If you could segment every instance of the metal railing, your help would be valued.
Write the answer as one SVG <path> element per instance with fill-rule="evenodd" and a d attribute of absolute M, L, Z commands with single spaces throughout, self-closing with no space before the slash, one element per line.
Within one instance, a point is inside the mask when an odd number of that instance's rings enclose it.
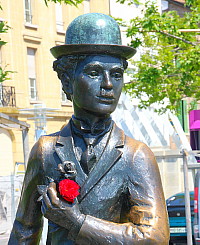
<path fill-rule="evenodd" d="M 16 105 L 16 104 L 15 87 L 11 86 L 4 86 L 0 84 L 0 106 L 7 107 L 5 106 L 15 107 Z"/>

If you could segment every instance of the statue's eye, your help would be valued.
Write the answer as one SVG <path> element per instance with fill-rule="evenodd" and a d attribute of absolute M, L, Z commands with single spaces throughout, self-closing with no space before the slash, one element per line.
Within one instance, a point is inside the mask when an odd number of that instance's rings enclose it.
<path fill-rule="evenodd" d="M 121 79 L 123 76 L 123 74 L 119 72 L 114 72 L 110 75 L 116 79 Z"/>
<path fill-rule="evenodd" d="M 88 75 L 93 78 L 93 77 L 97 77 L 99 74 L 99 72 L 95 70 L 91 70 L 93 71 L 88 72 Z"/>

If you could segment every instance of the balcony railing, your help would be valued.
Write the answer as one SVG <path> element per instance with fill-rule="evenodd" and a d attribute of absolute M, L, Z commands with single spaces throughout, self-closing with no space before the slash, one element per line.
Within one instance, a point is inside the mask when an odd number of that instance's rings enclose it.
<path fill-rule="evenodd" d="M 0 84 L 0 106 L 7 107 L 5 106 L 15 107 L 16 105 L 16 104 L 15 87 L 11 86 L 4 86 Z"/>

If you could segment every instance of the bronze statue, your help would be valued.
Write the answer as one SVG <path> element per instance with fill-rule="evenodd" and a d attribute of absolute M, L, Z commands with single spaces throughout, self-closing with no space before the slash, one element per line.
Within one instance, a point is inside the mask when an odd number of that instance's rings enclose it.
<path fill-rule="evenodd" d="M 74 114 L 68 124 L 60 131 L 40 138 L 31 151 L 20 202 L 8 245 L 23 244 L 39 244 L 43 222 L 43 214 L 49 221 L 47 244 L 60 245 L 65 244 L 92 245 L 99 244 L 104 245 L 108 244 L 119 245 L 140 244 L 167 245 L 169 238 L 168 222 L 163 192 L 158 167 L 153 154 L 146 145 L 127 136 L 113 122 L 110 115 L 116 108 L 123 84 L 123 74 L 127 66 L 127 59 L 136 54 L 132 47 L 122 46 L 119 28 L 116 22 L 110 17 L 103 14 L 91 13 L 77 17 L 70 25 L 66 33 L 66 44 L 52 48 L 51 52 L 57 59 L 54 63 L 54 69 L 57 73 L 67 97 L 72 100 L 74 108 Z M 63 191 L 71 192 L 75 185 L 74 194 L 70 194 L 67 198 L 61 192 L 60 185 L 61 181 L 71 182 L 73 187 Z"/>

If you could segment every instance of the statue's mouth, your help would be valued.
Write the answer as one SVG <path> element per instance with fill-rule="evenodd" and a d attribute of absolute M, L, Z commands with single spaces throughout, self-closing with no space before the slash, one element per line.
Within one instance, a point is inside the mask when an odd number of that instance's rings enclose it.
<path fill-rule="evenodd" d="M 103 96 L 99 95 L 101 96 L 97 96 L 99 100 L 99 102 L 107 104 L 112 104 L 114 102 L 115 98 L 112 96 L 106 95 L 108 96 L 104 95 Z"/>

